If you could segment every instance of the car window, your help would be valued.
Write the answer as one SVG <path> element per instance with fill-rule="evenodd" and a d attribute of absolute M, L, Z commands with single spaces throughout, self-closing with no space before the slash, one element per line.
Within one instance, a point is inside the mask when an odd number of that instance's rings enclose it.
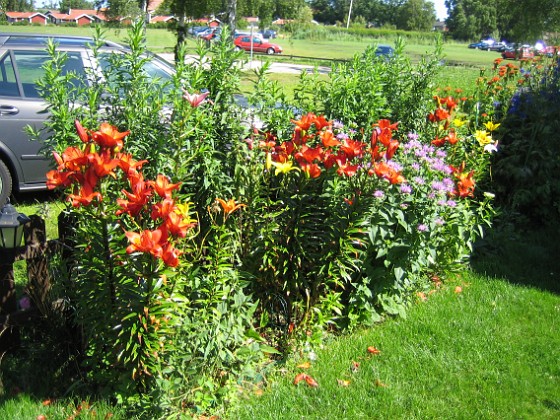
<path fill-rule="evenodd" d="M 36 88 L 36 81 L 44 76 L 44 64 L 52 58 L 45 52 L 39 51 L 17 50 L 12 52 L 23 91 L 23 96 L 29 98 L 41 98 Z M 2 84 L 0 87 L 0 94 L 7 96 L 20 96 L 15 77 L 15 69 L 10 54 L 6 54 L 3 58 L 0 64 L 0 70 L 2 74 Z M 68 58 L 64 65 L 63 74 L 71 72 L 78 77 L 74 80 L 73 84 L 79 83 L 78 80 L 83 80 L 82 76 L 85 76 L 83 62 L 80 54 L 76 52 L 67 52 Z"/>
<path fill-rule="evenodd" d="M 18 87 L 16 82 L 15 73 L 13 66 L 12 60 L 10 54 L 5 54 L 0 61 L 0 96 L 5 96 L 16 97 L 20 96 Z"/>

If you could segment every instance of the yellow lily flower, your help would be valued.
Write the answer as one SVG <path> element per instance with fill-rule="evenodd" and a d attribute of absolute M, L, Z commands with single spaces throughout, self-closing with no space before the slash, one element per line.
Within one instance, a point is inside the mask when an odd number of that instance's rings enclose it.
<path fill-rule="evenodd" d="M 283 162 L 271 162 L 274 167 L 276 168 L 275 171 L 275 175 L 279 175 L 281 173 L 285 174 L 293 170 L 299 171 L 299 168 L 293 166 L 293 162 L 290 160 L 291 161 Z"/>
<path fill-rule="evenodd" d="M 500 123 L 498 123 L 496 124 L 491 121 L 489 121 L 484 124 L 487 130 L 491 132 L 492 132 L 498 129 L 500 125 Z"/>
<path fill-rule="evenodd" d="M 492 143 L 493 140 L 491 135 L 484 130 L 476 130 L 475 134 L 474 135 L 476 139 L 482 147 L 483 146 Z"/>
<path fill-rule="evenodd" d="M 455 118 L 452 122 L 455 127 L 459 128 L 466 124 L 466 121 L 464 120 L 458 119 L 460 118 Z"/>

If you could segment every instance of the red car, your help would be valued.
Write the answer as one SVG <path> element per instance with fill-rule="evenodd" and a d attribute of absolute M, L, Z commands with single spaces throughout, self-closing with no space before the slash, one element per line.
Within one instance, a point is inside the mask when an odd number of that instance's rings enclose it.
<path fill-rule="evenodd" d="M 501 54 L 504 59 L 527 59 L 532 58 L 534 57 L 534 53 L 532 49 L 528 47 L 522 47 L 517 49 L 513 48 L 505 50 Z"/>
<path fill-rule="evenodd" d="M 241 50 L 250 51 L 264 53 L 271 55 L 274 54 L 278 54 L 282 53 L 282 47 L 276 44 L 270 43 L 259 36 L 255 36 L 245 35 L 240 35 L 234 39 L 235 50 Z"/>

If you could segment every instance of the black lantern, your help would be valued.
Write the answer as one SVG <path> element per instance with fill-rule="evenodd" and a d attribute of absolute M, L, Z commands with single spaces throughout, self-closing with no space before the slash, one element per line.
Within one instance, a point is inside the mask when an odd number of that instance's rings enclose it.
<path fill-rule="evenodd" d="M 14 249 L 20 246 L 22 241 L 24 226 L 30 219 L 24 213 L 18 213 L 14 206 L 10 204 L 8 199 L 6 204 L 2 207 L 0 215 L 0 249 Z"/>

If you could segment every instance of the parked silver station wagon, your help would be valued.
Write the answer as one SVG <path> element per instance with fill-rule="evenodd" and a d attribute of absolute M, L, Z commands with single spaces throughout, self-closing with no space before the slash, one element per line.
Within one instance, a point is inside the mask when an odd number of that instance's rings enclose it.
<path fill-rule="evenodd" d="M 41 127 L 47 117 L 46 104 L 39 95 L 35 83 L 43 74 L 43 64 L 51 58 L 46 51 L 46 43 L 50 37 L 57 45 L 57 50 L 65 52 L 68 57 L 65 66 L 64 72 L 74 72 L 85 77 L 88 68 L 100 72 L 109 63 L 108 54 L 123 54 L 130 50 L 119 44 L 106 41 L 99 49 L 99 60 L 96 60 L 89 46 L 93 44 L 93 38 L 54 35 L 10 34 L 0 32 L 0 209 L 12 192 L 36 191 L 46 189 L 46 173 L 50 168 L 50 159 L 42 152 L 43 142 L 30 139 L 24 128 L 29 125 L 37 129 Z M 170 64 L 154 56 L 151 61 L 147 62 L 144 68 L 150 78 L 165 80 L 170 80 L 175 70 Z"/>

